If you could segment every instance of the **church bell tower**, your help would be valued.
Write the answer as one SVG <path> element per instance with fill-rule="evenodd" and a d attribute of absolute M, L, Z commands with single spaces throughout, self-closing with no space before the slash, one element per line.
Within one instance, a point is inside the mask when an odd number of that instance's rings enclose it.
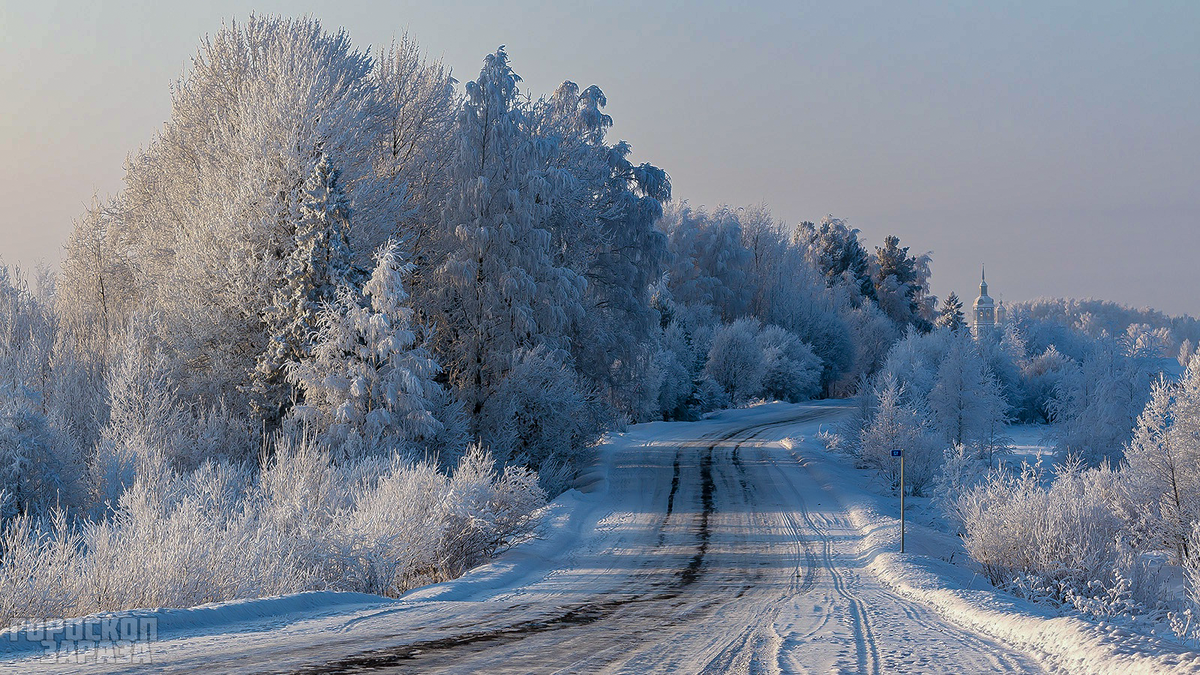
<path fill-rule="evenodd" d="M 973 332 L 977 338 L 984 333 L 994 330 L 996 323 L 996 310 L 994 300 L 988 295 L 985 268 L 981 272 L 980 294 L 974 302 L 973 307 L 974 312 L 972 326 Z"/>

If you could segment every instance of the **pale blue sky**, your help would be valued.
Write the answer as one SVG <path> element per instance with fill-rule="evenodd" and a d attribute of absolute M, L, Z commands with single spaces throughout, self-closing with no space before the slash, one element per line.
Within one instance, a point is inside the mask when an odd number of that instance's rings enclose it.
<path fill-rule="evenodd" d="M 615 135 L 632 142 L 637 159 L 653 161 L 671 173 L 677 196 L 697 205 L 765 203 L 790 223 L 834 213 L 862 229 L 872 246 L 892 231 L 915 249 L 934 251 L 934 293 L 975 297 L 980 262 L 987 261 L 992 294 L 1012 301 L 1040 295 L 1094 297 L 1200 315 L 1197 256 L 1200 245 L 1200 2 L 1114 3 L 824 3 L 770 2 L 732 10 L 726 3 L 612 2 L 588 6 L 565 2 L 493 3 L 467 2 L 61 2 L 0 0 L 0 204 L 0 256 L 11 263 L 57 262 L 69 229 L 94 190 L 104 195 L 119 190 L 124 156 L 146 143 L 169 114 L 169 86 L 187 65 L 200 36 L 249 13 L 313 14 L 329 29 L 346 28 L 358 46 L 381 45 L 404 30 L 466 80 L 476 75 L 483 55 L 504 43 L 530 92 L 547 92 L 564 79 L 603 87 L 616 122 Z"/>

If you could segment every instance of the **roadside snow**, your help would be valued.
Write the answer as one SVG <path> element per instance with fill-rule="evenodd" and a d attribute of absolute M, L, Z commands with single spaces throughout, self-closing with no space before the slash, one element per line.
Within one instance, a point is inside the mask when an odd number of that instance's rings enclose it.
<path fill-rule="evenodd" d="M 1042 661 L 1071 673 L 1200 673 L 1200 652 L 1189 650 L 1177 644 L 1101 622 L 1091 622 L 1081 618 L 1057 616 L 1049 609 L 998 591 L 982 577 L 948 561 L 950 554 L 963 555 L 961 544 L 951 535 L 908 522 L 905 554 L 898 553 L 900 534 L 898 501 L 865 490 L 865 472 L 851 468 L 843 457 L 831 455 L 817 444 L 791 440 L 793 448 L 817 451 L 792 453 L 845 508 L 852 521 L 864 534 L 862 554 L 868 561 L 867 568 L 900 595 L 932 607 L 954 623 L 1040 656 Z M 1045 428 L 1035 427 L 1023 430 L 1021 450 L 1032 457 L 1049 452 L 1039 433 Z"/>

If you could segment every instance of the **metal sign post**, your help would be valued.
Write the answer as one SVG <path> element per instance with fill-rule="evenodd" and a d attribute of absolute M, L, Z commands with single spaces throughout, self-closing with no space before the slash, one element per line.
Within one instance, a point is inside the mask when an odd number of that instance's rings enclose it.
<path fill-rule="evenodd" d="M 899 449 L 894 449 L 891 456 L 900 458 L 900 501 L 901 539 L 900 552 L 905 553 L 905 476 L 904 457 L 903 450 Z"/>

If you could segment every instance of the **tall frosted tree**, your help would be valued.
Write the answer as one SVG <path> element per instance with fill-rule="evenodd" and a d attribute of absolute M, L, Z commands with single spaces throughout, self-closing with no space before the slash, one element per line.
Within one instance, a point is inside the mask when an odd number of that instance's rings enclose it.
<path fill-rule="evenodd" d="M 969 445 L 989 453 L 995 450 L 995 440 L 1002 436 L 1001 430 L 1006 423 L 1007 404 L 998 385 L 979 352 L 972 337 L 964 332 L 952 335 L 945 355 L 938 367 L 935 383 L 928 397 L 928 406 L 935 425 L 949 445 Z"/>
<path fill-rule="evenodd" d="M 230 22 L 202 41 L 185 74 L 172 87 L 172 112 L 159 132 L 129 160 L 124 189 L 104 210 L 102 222 L 85 217 L 70 252 L 63 296 L 80 326 L 90 317 L 97 333 L 125 325 L 132 313 L 145 309 L 157 314 L 163 349 L 172 363 L 182 397 L 213 403 L 225 400 L 237 411 L 245 411 L 254 393 L 244 386 L 274 336 L 263 308 L 273 305 L 300 220 L 306 182 L 323 153 L 339 172 L 338 183 L 355 216 L 348 238 L 356 267 L 369 267 L 371 252 L 395 232 L 399 217 L 408 211 L 404 180 L 380 165 L 386 127 L 371 57 L 353 47 L 346 32 L 326 32 L 316 20 L 252 16 L 243 22 Z M 87 305 L 99 298 L 102 281 L 105 301 L 99 311 Z"/>
<path fill-rule="evenodd" d="M 1200 507 L 1195 496 L 1200 493 L 1200 358 L 1193 358 L 1183 379 L 1177 383 L 1160 383 L 1155 386 L 1126 449 L 1124 475 L 1151 544 L 1172 551 L 1180 562 L 1195 557 L 1196 551 L 1190 550 L 1189 539 L 1195 524 L 1200 521 Z"/>
<path fill-rule="evenodd" d="M 551 96 L 534 106 L 537 134 L 553 141 L 555 150 L 549 165 L 570 174 L 571 179 L 557 182 L 549 228 L 553 234 L 552 249 L 556 264 L 569 267 L 588 281 L 582 302 L 586 310 L 570 331 L 575 368 L 616 406 L 629 411 L 644 404 L 646 370 L 652 355 L 650 340 L 656 318 L 649 304 L 649 287 L 662 271 L 666 255 L 666 238 L 654 225 L 662 214 L 662 205 L 670 196 L 670 183 L 665 171 L 648 163 L 634 164 L 627 158 L 632 149 L 624 140 L 610 145 L 605 136 L 614 121 L 604 110 L 608 99 L 596 85 L 583 88 L 567 80 Z"/>
<path fill-rule="evenodd" d="M 336 301 L 339 287 L 352 283 L 352 255 L 349 242 L 350 207 L 338 181 L 339 173 L 330 163 L 327 156 L 323 154 L 306 182 L 290 253 L 285 258 L 281 277 L 271 305 L 263 312 L 268 335 L 267 350 L 260 356 L 253 384 L 256 397 L 255 402 L 264 418 L 276 420 L 288 398 L 281 393 L 285 378 L 284 369 L 287 363 L 307 361 L 312 355 L 314 338 L 318 330 L 318 319 L 322 306 Z"/>
<path fill-rule="evenodd" d="M 512 71 L 503 48 L 487 56 L 478 80 L 466 84 L 466 96 L 457 125 L 458 150 L 453 166 L 454 188 L 442 220 L 453 250 L 439 269 L 435 316 L 438 332 L 435 342 L 448 378 L 465 403 L 476 433 L 484 403 L 511 368 L 518 350 L 539 347 L 561 348 L 569 323 L 580 318 L 584 279 L 566 266 L 556 265 L 551 253 L 551 233 L 547 228 L 555 182 L 568 179 L 561 171 L 544 168 L 553 144 L 533 136 L 518 90 L 519 77 Z"/>
<path fill-rule="evenodd" d="M 909 247 L 900 247 L 900 239 L 892 234 L 885 238 L 884 245 L 876 248 L 874 259 L 875 265 L 875 283 L 876 296 L 881 307 L 893 320 L 902 325 L 912 325 L 922 331 L 928 331 L 931 327 L 934 300 L 929 294 L 928 284 L 930 256 L 926 254 L 920 255 L 909 255 Z"/>
<path fill-rule="evenodd" d="M 405 35 L 376 54 L 373 76 L 379 107 L 376 119 L 383 130 L 378 139 L 380 174 L 388 177 L 391 185 L 405 185 L 407 202 L 394 213 L 397 223 L 395 236 L 411 254 L 412 273 L 406 277 L 413 296 L 422 300 L 426 294 L 423 284 L 431 270 L 441 263 L 445 253 L 440 225 L 441 214 L 451 189 L 451 164 L 454 158 L 456 117 L 460 101 L 450 69 L 439 61 L 428 58 L 409 36 Z"/>
<path fill-rule="evenodd" d="M 1056 393 L 1050 404 L 1059 448 L 1065 453 L 1076 455 L 1089 465 L 1098 466 L 1106 460 L 1113 464 L 1119 463 L 1124 455 L 1124 449 L 1150 394 L 1150 378 L 1138 361 L 1126 355 L 1117 340 L 1107 336 L 1095 341 L 1084 360 L 1065 369 L 1056 386 Z"/>

